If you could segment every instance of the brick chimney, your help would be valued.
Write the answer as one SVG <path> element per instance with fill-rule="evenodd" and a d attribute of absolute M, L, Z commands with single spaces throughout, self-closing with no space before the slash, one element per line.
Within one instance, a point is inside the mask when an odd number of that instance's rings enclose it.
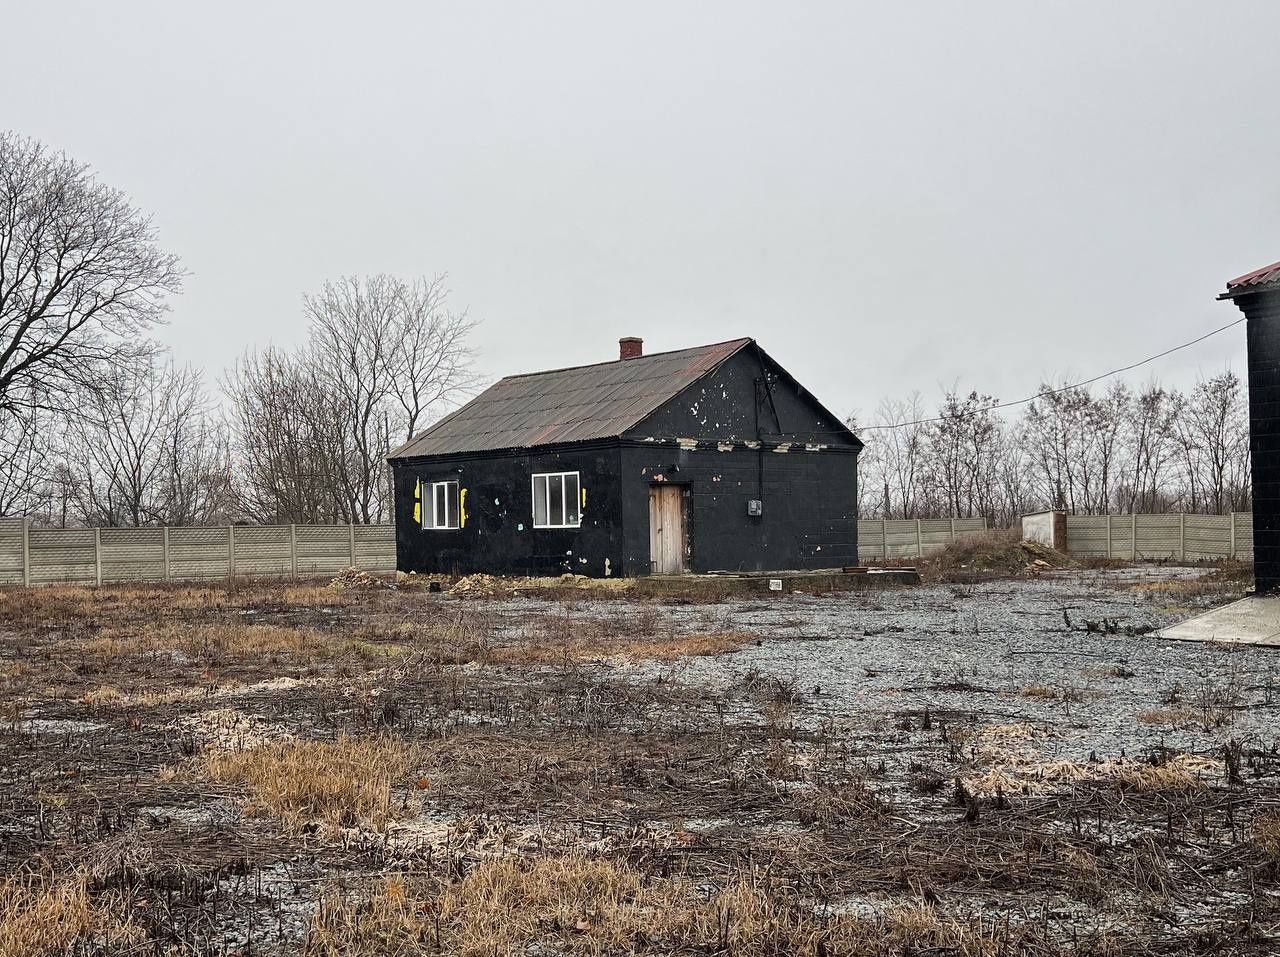
<path fill-rule="evenodd" d="M 619 339 L 619 358 L 623 360 L 641 357 L 643 354 L 643 339 L 638 337 L 624 337 Z"/>

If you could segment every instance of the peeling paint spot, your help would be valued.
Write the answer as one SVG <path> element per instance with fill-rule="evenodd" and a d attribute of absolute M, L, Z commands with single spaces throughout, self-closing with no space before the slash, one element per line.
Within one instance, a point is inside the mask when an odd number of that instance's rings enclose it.
<path fill-rule="evenodd" d="M 679 438 L 677 441 L 680 448 L 686 450 L 693 450 L 697 448 L 698 442 L 696 438 Z"/>
<path fill-rule="evenodd" d="M 604 561 L 604 577 L 611 577 L 611 561 L 608 557 Z"/>
<path fill-rule="evenodd" d="M 744 444 L 747 448 L 752 449 L 757 449 L 761 447 L 761 442 L 757 440 L 744 440 Z"/>
<path fill-rule="evenodd" d="M 825 450 L 828 446 L 825 444 L 819 444 L 807 443 L 804 450 L 813 452 Z"/>
<path fill-rule="evenodd" d="M 788 453 L 791 449 L 792 443 L 780 443 L 775 447 L 774 451 L 778 453 Z"/>
<path fill-rule="evenodd" d="M 729 452 L 733 450 L 734 446 L 732 442 L 722 442 L 717 443 L 717 451 L 722 452 Z"/>

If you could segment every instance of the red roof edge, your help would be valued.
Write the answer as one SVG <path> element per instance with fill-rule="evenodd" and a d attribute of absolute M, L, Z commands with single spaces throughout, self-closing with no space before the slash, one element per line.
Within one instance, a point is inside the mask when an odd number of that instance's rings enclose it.
<path fill-rule="evenodd" d="M 1247 284 L 1269 273 L 1280 270 L 1280 261 L 1278 261 L 1230 280 L 1226 284 L 1228 289 L 1235 286 Z"/>

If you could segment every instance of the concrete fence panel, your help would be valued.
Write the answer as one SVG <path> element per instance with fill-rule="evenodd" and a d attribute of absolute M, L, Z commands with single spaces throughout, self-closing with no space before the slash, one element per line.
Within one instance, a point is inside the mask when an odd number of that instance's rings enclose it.
<path fill-rule="evenodd" d="M 290 526 L 239 526 L 234 529 L 234 560 L 235 574 L 243 576 L 277 576 L 294 574 Z"/>
<path fill-rule="evenodd" d="M 22 517 L 0 518 L 0 585 L 24 584 L 24 571 L 26 564 L 24 557 L 26 550 L 26 519 Z"/>
<path fill-rule="evenodd" d="M 353 531 L 350 526 L 329 526 L 297 525 L 296 529 L 298 574 L 332 573 L 353 565 L 356 555 L 352 545 Z"/>
<path fill-rule="evenodd" d="M 145 580 L 161 580 L 165 578 L 165 563 L 164 528 L 104 528 L 99 530 L 101 577 L 102 583 L 112 583 Z"/>
<path fill-rule="evenodd" d="M 175 527 L 169 529 L 169 552 L 170 578 L 174 580 L 187 580 L 226 577 L 229 572 L 229 550 L 228 527 Z"/>
<path fill-rule="evenodd" d="M 94 584 L 98 582 L 97 529 L 46 529 L 30 528 L 28 532 L 29 564 L 29 584 Z"/>
<path fill-rule="evenodd" d="M 1183 513 L 1097 515 L 1093 516 L 1067 515 L 1067 552 L 1074 557 L 1134 560 L 1219 560 L 1232 557 L 1244 560 L 1252 560 L 1252 513 L 1237 512 L 1223 516 Z"/>
<path fill-rule="evenodd" d="M 877 519 L 861 519 L 858 524 L 858 549 L 860 561 L 879 560 L 913 559 L 937 551 L 964 535 L 985 531 L 987 527 L 986 519 L 977 518 L 909 519 L 899 520 Z"/>

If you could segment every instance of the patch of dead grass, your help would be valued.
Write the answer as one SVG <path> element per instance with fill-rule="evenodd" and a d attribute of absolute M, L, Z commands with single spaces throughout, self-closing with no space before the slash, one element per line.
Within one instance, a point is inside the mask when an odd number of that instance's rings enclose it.
<path fill-rule="evenodd" d="M 1280 864 L 1280 810 L 1270 810 L 1258 815 L 1255 819 L 1253 829 L 1254 839 L 1270 862 Z"/>
<path fill-rule="evenodd" d="M 398 877 L 386 878 L 368 897 L 359 900 L 335 891 L 325 896 L 308 935 L 306 953 L 312 957 L 365 957 L 422 953 L 424 944 L 461 957 L 503 957 L 534 952 L 579 955 L 698 953 L 721 953 L 744 957 L 774 957 L 781 954 L 809 957 L 837 953 L 883 957 L 908 953 L 957 953 L 973 957 L 1020 951 L 1014 938 L 1028 931 L 1000 927 L 990 935 L 971 924 L 945 917 L 923 903 L 892 906 L 879 916 L 824 915 L 764 883 L 737 881 L 709 899 L 683 879 L 652 879 L 628 864 L 576 854 L 535 859 L 502 858 L 480 865 L 456 883 L 435 886 Z"/>
<path fill-rule="evenodd" d="M 341 737 L 334 741 L 292 740 L 268 742 L 249 750 L 212 752 L 203 757 L 199 771 L 210 781 L 244 787 L 249 791 L 248 813 L 267 812 L 294 827 L 317 821 L 336 827 L 350 827 L 359 824 L 383 831 L 392 814 L 391 789 L 397 783 L 407 781 L 417 758 L 414 750 L 405 743 L 388 737 L 366 738 Z"/>
<path fill-rule="evenodd" d="M 6 957 L 40 957 L 78 952 L 75 948 L 89 942 L 102 943 L 109 936 L 114 947 L 125 944 L 139 935 L 132 926 L 111 915 L 91 901 L 84 877 L 79 875 L 57 876 L 22 874 L 0 878 L 0 953 Z"/>
<path fill-rule="evenodd" d="M 1056 700 L 1062 696 L 1058 689 L 1046 685 L 1036 684 L 1023 686 L 1019 693 L 1023 697 L 1044 700 Z"/>
<path fill-rule="evenodd" d="M 1189 761 L 1180 759 L 1188 756 L 1180 756 L 1161 765 L 1139 764 L 1127 764 L 1118 768 L 1115 774 L 1116 785 L 1122 789 L 1145 793 L 1182 792 L 1193 792 L 1205 790 L 1206 784 L 1202 776 L 1202 770 Z"/>
<path fill-rule="evenodd" d="M 176 653 L 203 663 L 226 661 L 258 661 L 285 658 L 305 660 L 333 656 L 348 649 L 349 643 L 312 629 L 270 624 L 248 624 L 235 622 L 198 625 L 161 624 L 139 628 L 104 628 L 95 637 L 66 640 L 58 644 L 58 652 L 69 655 L 81 654 L 92 658 L 100 669 L 108 668 L 116 662 L 170 656 Z"/>

